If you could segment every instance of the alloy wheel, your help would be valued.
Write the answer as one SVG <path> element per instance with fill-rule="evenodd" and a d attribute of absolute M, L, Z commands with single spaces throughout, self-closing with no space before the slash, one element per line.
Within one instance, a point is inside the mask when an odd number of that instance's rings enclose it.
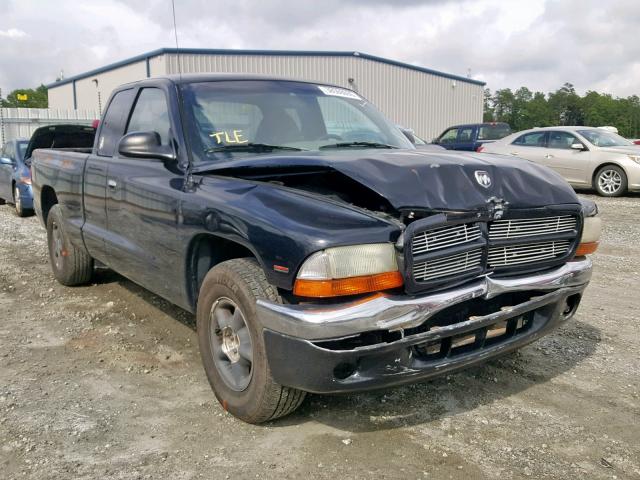
<path fill-rule="evenodd" d="M 53 252 L 53 260 L 58 270 L 61 270 L 62 268 L 63 257 L 65 256 L 66 252 L 64 248 L 64 244 L 61 230 L 57 223 L 53 223 L 52 228 Z"/>
<path fill-rule="evenodd" d="M 617 171 L 613 170 L 605 170 L 600 173 L 598 180 L 598 185 L 601 190 L 605 193 L 610 195 L 615 193 L 619 191 L 622 185 L 622 177 Z"/>
<path fill-rule="evenodd" d="M 220 297 L 212 306 L 209 317 L 210 325 L 210 340 L 214 363 L 224 382 L 234 391 L 242 391 L 247 388 L 251 380 L 253 372 L 253 346 L 250 333 L 244 315 L 236 303 L 227 297 Z"/>

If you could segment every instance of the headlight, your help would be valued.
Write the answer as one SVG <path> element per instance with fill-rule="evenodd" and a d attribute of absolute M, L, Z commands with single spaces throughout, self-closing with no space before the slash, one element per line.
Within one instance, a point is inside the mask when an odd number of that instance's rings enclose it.
<path fill-rule="evenodd" d="M 309 297 L 328 297 L 358 294 L 395 288 L 403 285 L 403 280 L 398 268 L 394 246 L 386 243 L 381 243 L 329 248 L 311 255 L 303 264 L 298 273 L 294 288 L 294 295 Z"/>
<path fill-rule="evenodd" d="M 628 155 L 629 159 L 630 159 L 635 162 L 639 164 L 640 164 L 640 155 Z"/>
<path fill-rule="evenodd" d="M 595 215 L 590 217 L 585 217 L 582 235 L 576 252 L 576 256 L 582 256 L 593 253 L 597 250 L 598 245 L 601 232 L 601 219 Z"/>

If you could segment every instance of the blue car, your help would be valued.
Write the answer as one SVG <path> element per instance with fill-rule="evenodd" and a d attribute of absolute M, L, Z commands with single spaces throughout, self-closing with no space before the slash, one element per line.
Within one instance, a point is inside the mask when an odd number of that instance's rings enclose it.
<path fill-rule="evenodd" d="M 32 192 L 30 168 L 24 163 L 25 155 L 29 141 L 25 139 L 9 140 L 4 146 L 0 154 L 0 204 L 11 203 L 15 205 L 16 213 L 21 217 L 27 216 L 33 214 L 33 196 Z"/>

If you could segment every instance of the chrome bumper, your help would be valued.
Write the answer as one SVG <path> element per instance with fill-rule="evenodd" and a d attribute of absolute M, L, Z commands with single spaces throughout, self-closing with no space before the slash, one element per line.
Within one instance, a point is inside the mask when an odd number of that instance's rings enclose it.
<path fill-rule="evenodd" d="M 315 304 L 285 305 L 259 300 L 257 306 L 258 314 L 265 328 L 280 333 L 308 340 L 315 340 L 344 337 L 367 331 L 380 330 L 399 330 L 418 326 L 435 314 L 447 307 L 479 297 L 489 299 L 504 293 L 522 291 L 551 291 L 588 284 L 591 277 L 592 263 L 589 258 L 579 258 L 550 271 L 525 276 L 496 279 L 489 276 L 485 276 L 468 284 L 445 291 L 419 296 L 377 294 L 368 299 L 324 306 Z"/>

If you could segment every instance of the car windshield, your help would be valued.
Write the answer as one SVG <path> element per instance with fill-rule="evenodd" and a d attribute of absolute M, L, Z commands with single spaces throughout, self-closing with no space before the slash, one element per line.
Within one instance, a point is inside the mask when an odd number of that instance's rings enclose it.
<path fill-rule="evenodd" d="M 588 129 L 590 130 L 578 130 L 578 132 L 592 144 L 599 147 L 633 146 L 633 143 L 617 134 L 604 130 Z"/>
<path fill-rule="evenodd" d="M 290 81 L 266 80 L 243 80 L 190 83 L 182 87 L 187 124 L 195 162 L 227 161 L 249 154 L 294 151 L 316 151 L 370 148 L 414 148 L 397 127 L 389 121 L 372 105 L 353 91 L 337 87 Z"/>
<path fill-rule="evenodd" d="M 29 141 L 18 141 L 17 144 L 18 156 L 20 160 L 23 160 L 28 146 Z"/>

